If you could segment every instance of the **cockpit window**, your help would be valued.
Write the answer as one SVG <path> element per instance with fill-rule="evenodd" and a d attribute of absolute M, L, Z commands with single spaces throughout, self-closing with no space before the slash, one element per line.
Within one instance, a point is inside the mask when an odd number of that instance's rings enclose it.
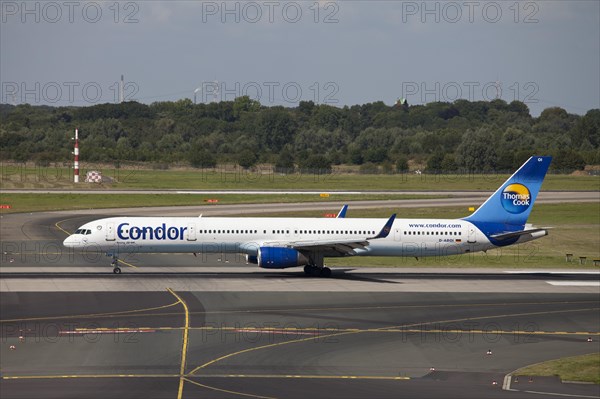
<path fill-rule="evenodd" d="M 84 234 L 87 235 L 91 234 L 91 230 L 87 229 L 86 229 Z"/>
<path fill-rule="evenodd" d="M 83 229 L 77 229 L 74 234 L 82 234 Z"/>
<path fill-rule="evenodd" d="M 77 229 L 74 234 L 89 235 L 91 234 L 91 230 L 87 229 Z"/>

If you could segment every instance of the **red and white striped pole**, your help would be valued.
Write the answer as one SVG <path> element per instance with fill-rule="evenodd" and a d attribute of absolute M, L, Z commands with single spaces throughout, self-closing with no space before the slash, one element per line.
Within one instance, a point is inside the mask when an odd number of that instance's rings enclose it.
<path fill-rule="evenodd" d="M 74 155 L 74 183 L 78 183 L 79 181 L 79 152 L 78 133 L 78 129 L 75 129 L 75 134 Z"/>

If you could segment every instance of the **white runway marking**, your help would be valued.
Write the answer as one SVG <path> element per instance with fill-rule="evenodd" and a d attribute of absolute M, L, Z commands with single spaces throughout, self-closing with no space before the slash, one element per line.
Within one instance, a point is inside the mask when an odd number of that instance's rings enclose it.
<path fill-rule="evenodd" d="M 548 284 L 556 286 L 569 286 L 590 287 L 600 287 L 600 281 L 546 281 Z"/>
<path fill-rule="evenodd" d="M 600 271 L 592 271 L 570 270 L 553 270 L 533 269 L 528 270 L 512 270 L 504 271 L 504 273 L 511 274 L 533 274 L 531 273 L 538 274 L 565 274 L 578 275 L 595 274 L 600 275 Z"/>

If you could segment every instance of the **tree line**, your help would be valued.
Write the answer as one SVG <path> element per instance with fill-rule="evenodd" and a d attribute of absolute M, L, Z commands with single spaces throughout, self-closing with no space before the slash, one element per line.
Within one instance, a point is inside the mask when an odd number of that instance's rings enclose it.
<path fill-rule="evenodd" d="M 296 107 L 264 106 L 248 97 L 240 97 L 232 101 L 194 105 L 189 98 L 173 102 L 102 104 L 84 107 L 61 107 L 0 104 L 0 160 L 21 162 L 34 161 L 41 165 L 53 162 L 71 162 L 73 143 L 71 138 L 76 127 L 80 133 L 80 157 L 85 162 L 100 162 L 118 165 L 135 162 L 164 167 L 175 164 L 188 164 L 194 167 L 211 168 L 220 163 L 233 163 L 248 169 L 259 163 L 270 163 L 279 171 L 311 170 L 330 171 L 333 165 L 347 164 L 356 165 L 365 173 L 388 173 L 407 171 L 412 164 L 426 165 L 425 172 L 477 171 L 512 171 L 532 154 L 554 155 L 553 170 L 571 171 L 600 163 L 600 109 L 592 109 L 584 115 L 570 114 L 560 107 L 547 108 L 537 117 L 532 117 L 526 104 L 522 102 L 456 100 L 451 103 L 438 102 L 411 106 L 404 104 L 389 106 L 381 102 L 339 107 L 303 101 Z"/>

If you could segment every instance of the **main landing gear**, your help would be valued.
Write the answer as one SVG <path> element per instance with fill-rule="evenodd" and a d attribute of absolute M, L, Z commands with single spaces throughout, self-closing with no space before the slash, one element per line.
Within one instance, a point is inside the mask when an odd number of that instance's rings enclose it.
<path fill-rule="evenodd" d="M 327 278 L 331 276 L 331 269 L 327 267 L 322 266 L 320 267 L 313 265 L 307 265 L 304 267 L 304 271 L 306 275 L 316 277 L 323 277 Z"/>

